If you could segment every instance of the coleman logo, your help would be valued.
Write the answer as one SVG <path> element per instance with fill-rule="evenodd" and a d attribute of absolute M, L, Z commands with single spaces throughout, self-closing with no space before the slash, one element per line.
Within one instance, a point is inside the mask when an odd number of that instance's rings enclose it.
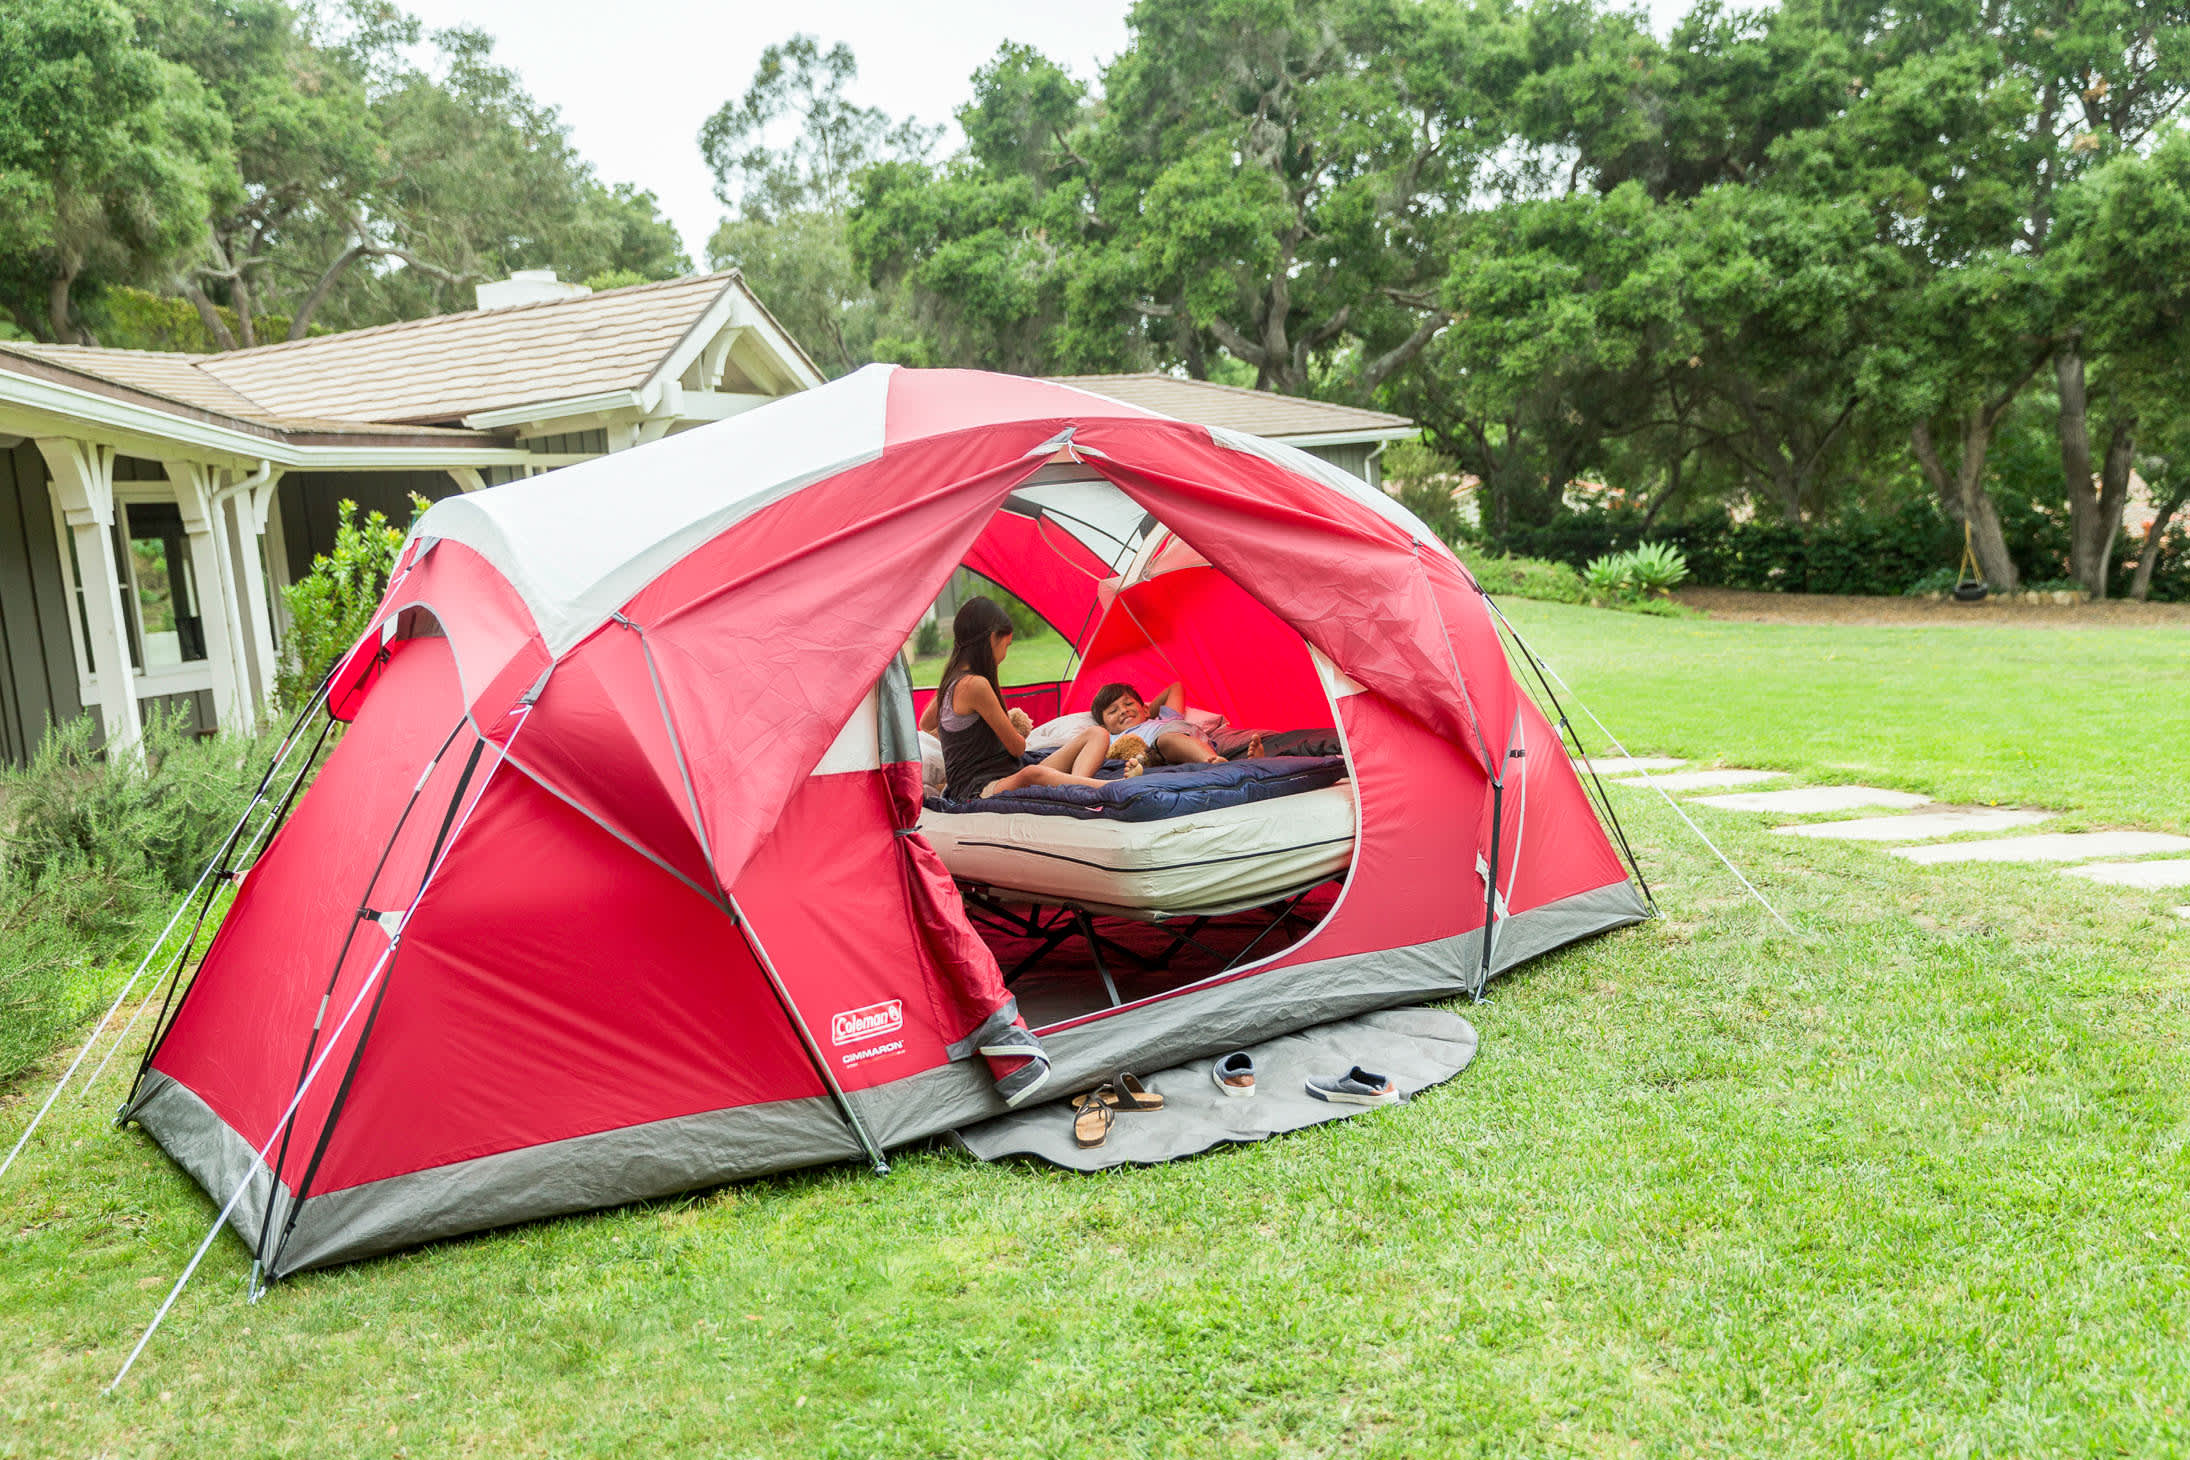
<path fill-rule="evenodd" d="M 854 1043 L 892 1033 L 903 1027 L 903 1001 L 893 999 L 861 1008 L 837 1013 L 832 1016 L 831 1027 L 832 1044 L 839 1045 Z"/>

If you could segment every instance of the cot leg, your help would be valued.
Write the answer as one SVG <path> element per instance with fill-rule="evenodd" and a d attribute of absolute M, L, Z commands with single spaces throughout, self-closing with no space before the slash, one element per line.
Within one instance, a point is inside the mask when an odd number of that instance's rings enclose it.
<path fill-rule="evenodd" d="M 1103 940 L 1094 928 L 1093 921 L 1084 910 L 1076 910 L 1075 915 L 1075 924 L 1087 941 L 1090 953 L 1100 976 L 1112 1007 L 1119 1007 L 1123 1002 L 1110 972 L 1101 955 L 1100 944 Z"/>

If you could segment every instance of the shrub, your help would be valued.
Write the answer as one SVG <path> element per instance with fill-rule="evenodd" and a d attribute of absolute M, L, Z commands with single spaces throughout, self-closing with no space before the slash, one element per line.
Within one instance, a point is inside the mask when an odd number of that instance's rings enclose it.
<path fill-rule="evenodd" d="M 1587 595 L 1580 575 L 1565 564 L 1518 557 L 1483 557 L 1467 554 L 1464 561 L 1483 589 L 1495 597 L 1516 597 L 1577 604 L 1586 601 Z"/>
<path fill-rule="evenodd" d="M 332 553 L 316 555 L 306 576 L 284 592 L 292 623 L 276 688 L 280 700 L 293 709 L 300 708 L 336 660 L 356 643 L 377 608 L 406 534 L 377 509 L 360 518 L 356 502 L 345 500 L 339 504 L 339 522 Z M 414 518 L 430 504 L 415 492 L 411 497 Z"/>
<path fill-rule="evenodd" d="M 1627 554 L 1629 582 L 1641 593 L 1664 595 L 1689 576 L 1685 555 L 1669 544 L 1658 541 L 1642 543 Z"/>
<path fill-rule="evenodd" d="M 915 633 L 913 649 L 915 658 L 934 658 L 943 656 L 949 647 L 948 634 L 940 618 L 931 617 L 922 621 Z"/>
<path fill-rule="evenodd" d="M 1599 598 L 1612 599 L 1629 596 L 1632 585 L 1630 574 L 1631 558 L 1627 553 L 1607 554 L 1591 560 L 1582 571 L 1583 582 L 1591 595 Z"/>
<path fill-rule="evenodd" d="M 124 757 L 107 758 L 95 747 L 91 722 L 85 717 L 53 731 L 27 766 L 0 772 L 0 1085 L 8 1084 L 113 992 L 183 893 L 188 890 L 246 805 L 274 741 L 271 736 L 194 738 L 185 733 L 179 717 L 155 716 L 145 727 L 142 767 Z"/>

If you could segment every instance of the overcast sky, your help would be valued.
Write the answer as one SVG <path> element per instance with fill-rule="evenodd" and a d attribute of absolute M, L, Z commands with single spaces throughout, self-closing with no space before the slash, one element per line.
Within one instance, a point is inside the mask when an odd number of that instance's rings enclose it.
<path fill-rule="evenodd" d="M 800 31 L 851 44 L 861 66 L 855 99 L 899 116 L 946 124 L 969 95 L 969 77 L 1006 39 L 1029 44 L 1089 82 L 1125 44 L 1128 0 L 814 0 L 777 6 L 704 0 L 632 0 L 604 6 L 599 0 L 401 0 L 432 29 L 471 24 L 496 37 L 498 58 L 519 72 L 535 99 L 559 107 L 576 145 L 607 182 L 634 182 L 654 192 L 699 266 L 707 239 L 722 215 L 696 141 L 702 122 L 726 100 L 743 94 L 764 47 Z M 1649 0 L 1661 35 L 1686 0 Z M 946 150 L 958 141 L 954 126 L 946 136 Z"/>
<path fill-rule="evenodd" d="M 722 102 L 743 94 L 764 47 L 800 31 L 852 45 L 860 63 L 856 99 L 896 115 L 944 124 L 969 94 L 969 77 L 1007 39 L 1033 45 L 1086 81 L 1125 44 L 1127 0 L 931 0 L 924 4 L 870 0 L 805 0 L 795 5 L 724 4 L 719 0 L 649 0 L 610 6 L 595 0 L 402 0 L 430 29 L 472 24 L 496 37 L 498 58 L 520 73 L 534 98 L 559 107 L 576 146 L 607 182 L 634 182 L 656 194 L 696 264 L 704 265 L 704 244 L 722 214 L 696 142 L 702 123 Z"/>

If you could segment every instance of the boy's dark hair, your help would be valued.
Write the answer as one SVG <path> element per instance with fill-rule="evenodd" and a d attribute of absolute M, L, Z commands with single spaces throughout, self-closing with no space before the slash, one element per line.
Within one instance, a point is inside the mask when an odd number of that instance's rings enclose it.
<path fill-rule="evenodd" d="M 1091 702 L 1091 713 L 1099 722 L 1110 707 L 1123 697 L 1130 696 L 1138 700 L 1142 698 L 1132 685 L 1122 682 L 1111 682 L 1098 689 Z"/>

